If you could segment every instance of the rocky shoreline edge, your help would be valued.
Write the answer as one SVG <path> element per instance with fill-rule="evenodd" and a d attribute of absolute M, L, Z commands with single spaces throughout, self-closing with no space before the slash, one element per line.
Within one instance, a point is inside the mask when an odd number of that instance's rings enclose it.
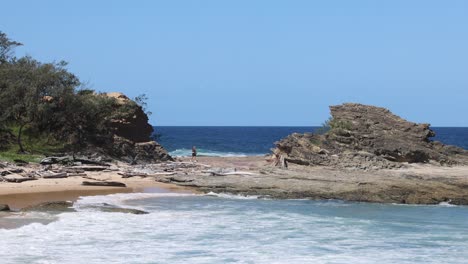
<path fill-rule="evenodd" d="M 435 204 L 446 202 L 457 205 L 468 205 L 468 151 L 458 147 L 445 145 L 431 139 L 435 134 L 428 124 L 413 123 L 393 114 L 385 108 L 351 103 L 330 107 L 332 117 L 324 125 L 325 130 L 321 133 L 293 134 L 275 143 L 272 155 L 243 157 L 199 157 L 199 162 L 190 162 L 189 158 L 173 158 L 156 142 L 149 143 L 159 148 L 139 148 L 135 145 L 117 144 L 115 148 L 125 150 L 120 152 L 118 160 L 95 154 L 78 156 L 46 157 L 40 164 L 0 163 L 0 191 L 26 193 L 40 186 L 54 186 L 55 190 L 106 188 L 104 189 L 125 188 L 132 181 L 141 181 L 141 186 L 164 183 L 206 193 L 210 192 L 260 196 L 276 199 L 333 199 L 362 202 L 413 204 Z M 115 136 L 126 136 L 131 142 L 137 142 L 134 135 L 127 131 L 135 131 L 133 121 L 122 126 Z M 129 99 L 118 94 L 118 98 L 124 102 Z M 142 118 L 141 124 L 147 124 L 147 118 Z M 125 157 L 132 157 L 126 163 Z"/>

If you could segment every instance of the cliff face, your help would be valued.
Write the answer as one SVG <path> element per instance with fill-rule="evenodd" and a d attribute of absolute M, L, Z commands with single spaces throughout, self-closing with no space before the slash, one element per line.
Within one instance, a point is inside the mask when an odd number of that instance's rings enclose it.
<path fill-rule="evenodd" d="M 122 93 L 113 92 L 105 95 L 115 99 L 114 107 L 116 114 L 111 118 L 110 122 L 114 135 L 112 145 L 107 147 L 110 154 L 118 158 L 126 161 L 130 163 L 149 163 L 172 160 L 172 158 L 160 144 L 151 140 L 151 135 L 153 131 L 152 127 L 148 122 L 148 117 L 141 107 Z"/>
<path fill-rule="evenodd" d="M 433 142 L 430 138 L 436 135 L 430 128 L 428 124 L 415 124 L 393 114 L 385 108 L 359 104 L 349 103 L 330 107 L 332 117 L 329 123 L 330 129 L 324 135 L 312 134 L 294 134 L 276 143 L 275 152 L 286 156 L 288 161 L 301 164 L 334 166 L 339 167 L 349 167 L 365 169 L 390 168 L 401 167 L 403 162 L 414 163 L 425 163 L 433 161 L 443 165 L 468 164 L 468 151 L 452 146 L 446 146 L 439 142 Z"/>
<path fill-rule="evenodd" d="M 125 138 L 134 142 L 146 142 L 151 140 L 151 135 L 153 131 L 152 126 L 148 122 L 148 117 L 141 107 L 137 105 L 125 95 L 121 93 L 115 92 L 105 94 L 108 96 L 115 99 L 115 103 L 114 108 L 120 112 L 124 112 L 121 116 L 111 119 L 111 125 L 114 129 L 114 132 L 117 136 Z"/>

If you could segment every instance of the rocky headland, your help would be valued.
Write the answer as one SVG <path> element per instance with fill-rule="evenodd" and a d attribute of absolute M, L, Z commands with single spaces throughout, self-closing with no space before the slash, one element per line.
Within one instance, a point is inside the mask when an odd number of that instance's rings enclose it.
<path fill-rule="evenodd" d="M 468 151 L 458 147 L 446 145 L 430 139 L 436 135 L 429 124 L 419 124 L 407 121 L 393 114 L 385 108 L 359 104 L 348 103 L 330 107 L 332 117 L 325 124 L 321 134 L 293 134 L 277 142 L 273 152 L 278 155 L 284 155 L 287 162 L 304 165 L 327 166 L 338 168 L 347 168 L 368 170 L 398 168 L 414 163 L 420 163 L 446 166 L 457 165 L 468 165 Z"/>
<path fill-rule="evenodd" d="M 205 192 L 222 192 L 282 198 L 338 199 L 352 201 L 421 204 L 435 204 L 448 201 L 453 204 L 468 204 L 468 151 L 454 146 L 448 146 L 430 139 L 435 135 L 428 124 L 418 124 L 407 121 L 393 114 L 389 110 L 379 107 L 357 104 L 344 104 L 330 107 L 332 117 L 325 125 L 320 134 L 293 134 L 277 142 L 272 155 L 267 157 L 227 158 L 205 158 L 202 164 L 193 165 L 192 171 L 181 172 L 174 170 L 172 175 L 161 175 L 156 178 L 160 181 L 193 187 Z"/>
<path fill-rule="evenodd" d="M 33 191 L 88 190 L 103 190 L 128 191 L 128 187 L 137 186 L 142 187 L 160 183 L 167 183 L 203 193 L 227 193 L 281 199 L 297 198 L 316 199 L 337 199 L 349 201 L 418 204 L 435 204 L 446 202 L 453 204 L 468 205 L 468 151 L 454 146 L 448 146 L 430 139 L 435 135 L 428 124 L 417 124 L 404 120 L 383 108 L 358 104 L 345 104 L 330 107 L 332 116 L 319 133 L 293 134 L 277 142 L 271 154 L 264 157 L 199 157 L 199 162 L 190 162 L 189 158 L 173 158 L 157 143 L 150 139 L 152 128 L 147 125 L 147 117 L 143 110 L 111 121 L 115 124 L 113 141 L 100 152 L 70 156 L 48 157 L 39 164 L 0 164 L 0 179 L 6 182 L 0 184 L 0 191 L 5 194 L 26 193 Z M 114 108 L 125 107 L 131 100 L 120 94 L 113 94 L 117 99 Z M 133 137 L 134 130 L 144 132 Z"/>

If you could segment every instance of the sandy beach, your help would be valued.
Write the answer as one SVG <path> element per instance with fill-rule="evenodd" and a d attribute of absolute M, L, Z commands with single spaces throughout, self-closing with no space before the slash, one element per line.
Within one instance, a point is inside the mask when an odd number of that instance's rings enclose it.
<path fill-rule="evenodd" d="M 157 189 L 174 192 L 220 192 L 250 195 L 264 195 L 276 198 L 338 199 L 355 201 L 394 203 L 430 204 L 448 201 L 458 204 L 466 204 L 468 200 L 468 193 L 465 187 L 468 186 L 468 166 L 443 167 L 427 164 L 420 165 L 407 164 L 406 168 L 382 170 L 342 170 L 318 166 L 302 166 L 291 164 L 288 169 L 275 168 L 264 156 L 253 156 L 251 157 L 198 157 L 198 162 L 192 163 L 188 157 L 179 158 L 176 163 L 163 163 L 150 165 L 158 167 L 176 164 L 187 166 L 167 173 L 143 176 L 124 177 L 116 171 L 87 172 L 87 176 L 74 176 L 57 179 L 40 179 L 18 183 L 0 182 L 0 204 L 8 204 L 12 209 L 17 210 L 27 206 L 49 201 L 74 201 L 81 196 L 136 192 L 151 192 Z M 89 186 L 82 185 L 83 181 L 112 181 L 124 183 L 127 187 Z M 228 175 L 218 176 L 209 173 L 217 170 L 232 171 Z M 126 170 L 147 168 L 151 171 L 150 167 L 136 167 L 121 165 L 120 170 Z M 30 165 L 37 169 L 38 165 Z"/>
<path fill-rule="evenodd" d="M 124 183 L 127 187 L 88 186 L 83 186 L 82 182 L 89 179 L 78 176 L 56 179 L 40 179 L 33 181 L 28 181 L 20 183 L 16 183 L 0 182 L 0 204 L 8 204 L 12 209 L 17 210 L 27 206 L 38 204 L 43 202 L 56 201 L 76 201 L 80 196 L 101 195 L 117 193 L 144 192 L 151 192 L 158 188 L 163 190 L 176 192 L 180 191 L 184 192 L 189 191 L 189 188 L 179 186 L 171 184 L 157 182 L 153 179 L 149 178 L 136 177 L 128 178 L 123 178 L 115 172 L 88 172 L 88 177 L 105 181 L 116 181 Z"/>

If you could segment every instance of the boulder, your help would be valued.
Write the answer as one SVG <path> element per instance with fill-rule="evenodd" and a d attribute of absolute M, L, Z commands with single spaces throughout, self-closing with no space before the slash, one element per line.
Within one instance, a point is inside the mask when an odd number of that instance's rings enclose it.
<path fill-rule="evenodd" d="M 54 201 L 52 202 L 46 202 L 35 205 L 29 206 L 22 209 L 22 211 L 28 212 L 29 211 L 50 212 L 75 212 L 75 209 L 71 206 L 73 206 L 73 202 L 67 201 Z"/>
<path fill-rule="evenodd" d="M 442 165 L 468 164 L 468 151 L 454 146 L 448 146 L 430 139 L 436 135 L 429 124 L 419 124 L 411 122 L 393 114 L 387 109 L 374 106 L 350 103 L 330 107 L 332 117 L 328 122 L 329 130 L 323 134 L 293 134 L 275 143 L 276 145 L 275 153 L 282 153 L 289 162 L 306 165 L 319 165 L 365 169 L 399 168 L 404 163 L 426 163 L 434 161 Z"/>
<path fill-rule="evenodd" d="M 9 206 L 6 204 L 0 204 L 0 211 L 7 212 L 11 211 Z"/>
<path fill-rule="evenodd" d="M 146 142 L 136 143 L 122 137 L 114 136 L 114 142 L 112 146 L 112 155 L 128 162 L 132 164 L 143 163 L 153 163 L 163 161 L 172 161 L 173 159 L 163 147 L 158 143 L 154 141 L 150 141 Z"/>

